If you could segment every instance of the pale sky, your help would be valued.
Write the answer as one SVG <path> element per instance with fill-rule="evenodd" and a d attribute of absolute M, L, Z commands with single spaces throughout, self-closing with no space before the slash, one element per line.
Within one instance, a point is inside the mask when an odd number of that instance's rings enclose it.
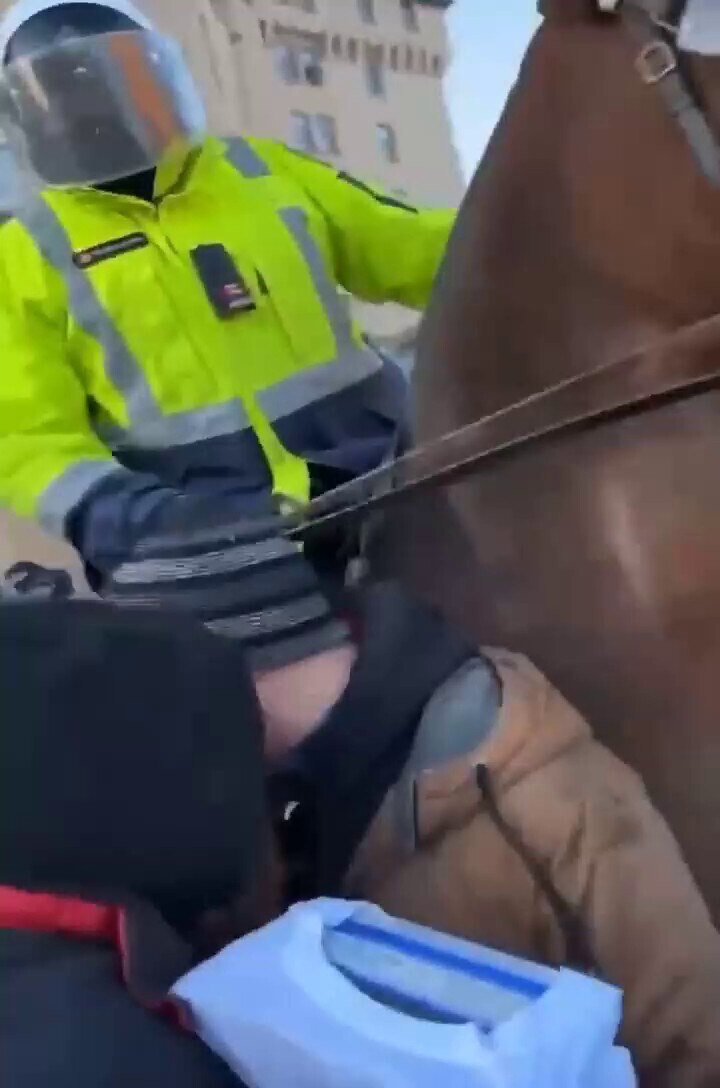
<path fill-rule="evenodd" d="M 467 178 L 471 176 L 501 111 L 537 21 L 536 0 L 456 0 L 448 15 L 454 54 L 454 61 L 447 80 L 447 92 L 456 135 L 456 142 Z"/>

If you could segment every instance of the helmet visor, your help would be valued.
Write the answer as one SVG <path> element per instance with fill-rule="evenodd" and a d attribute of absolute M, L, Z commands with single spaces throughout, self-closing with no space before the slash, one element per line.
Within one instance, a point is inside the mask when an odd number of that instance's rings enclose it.
<path fill-rule="evenodd" d="M 158 166 L 168 156 L 190 150 L 205 136 L 206 122 L 203 104 L 177 43 L 153 31 L 139 30 L 68 39 L 28 56 L 19 58 L 5 67 L 0 84 L 0 122 L 19 161 L 30 169 L 42 186 L 61 188 L 102 184 Z"/>
<path fill-rule="evenodd" d="M 720 3 L 716 0 L 688 0 L 680 26 L 678 38 L 678 44 L 681 50 L 708 56 L 720 56 Z"/>

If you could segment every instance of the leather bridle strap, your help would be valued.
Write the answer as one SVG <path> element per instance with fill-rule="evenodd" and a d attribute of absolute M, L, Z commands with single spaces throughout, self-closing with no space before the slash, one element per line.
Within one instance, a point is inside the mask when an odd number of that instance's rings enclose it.
<path fill-rule="evenodd" d="M 647 86 L 656 86 L 662 95 L 669 110 L 680 126 L 702 173 L 711 184 L 720 188 L 720 143 L 683 73 L 677 43 L 678 26 L 672 22 L 674 4 L 665 0 L 624 0 L 618 10 L 623 23 L 641 48 L 636 60 L 637 72 Z"/>
<path fill-rule="evenodd" d="M 392 503 L 418 491 L 447 486 L 503 460 L 569 434 L 581 433 L 720 389 L 720 315 L 672 334 L 643 352 L 571 378 L 488 417 L 416 449 L 393 463 L 321 496 L 285 522 L 286 535 L 300 539 L 312 530 L 363 517 L 370 511 Z"/>

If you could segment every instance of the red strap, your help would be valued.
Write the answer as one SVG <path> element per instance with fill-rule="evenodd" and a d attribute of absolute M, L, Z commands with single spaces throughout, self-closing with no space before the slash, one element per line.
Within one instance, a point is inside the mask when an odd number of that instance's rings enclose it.
<path fill-rule="evenodd" d="M 42 893 L 31 893 L 6 886 L 0 886 L 0 928 L 26 930 L 60 934 L 82 938 L 107 941 L 117 946 L 119 942 L 120 911 L 114 907 L 93 904 L 79 899 Z"/>
<path fill-rule="evenodd" d="M 129 956 L 126 937 L 124 912 L 122 908 L 95 904 L 76 898 L 39 893 L 31 893 L 0 884 L 0 929 L 13 929 L 56 934 L 91 940 L 104 941 L 114 946 L 119 954 L 121 971 L 125 984 L 131 989 Z M 150 1011 L 156 1012 L 183 1030 L 191 1030 L 183 1009 L 169 998 L 157 1006 L 146 1005 Z"/>

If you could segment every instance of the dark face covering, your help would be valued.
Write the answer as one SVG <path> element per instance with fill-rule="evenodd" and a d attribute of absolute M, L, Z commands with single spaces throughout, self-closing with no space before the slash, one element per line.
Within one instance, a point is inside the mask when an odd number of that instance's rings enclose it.
<path fill-rule="evenodd" d="M 69 39 L 134 30 L 138 29 L 138 25 L 126 15 L 101 5 L 82 3 L 69 3 L 36 14 L 19 28 L 9 42 L 3 61 L 7 64 Z M 153 200 L 155 173 L 154 169 L 95 186 L 100 190 L 138 198 L 149 202 Z"/>
<path fill-rule="evenodd" d="M 154 169 L 94 186 L 98 190 L 119 195 L 131 196 L 149 202 L 153 202 L 156 171 Z"/>

